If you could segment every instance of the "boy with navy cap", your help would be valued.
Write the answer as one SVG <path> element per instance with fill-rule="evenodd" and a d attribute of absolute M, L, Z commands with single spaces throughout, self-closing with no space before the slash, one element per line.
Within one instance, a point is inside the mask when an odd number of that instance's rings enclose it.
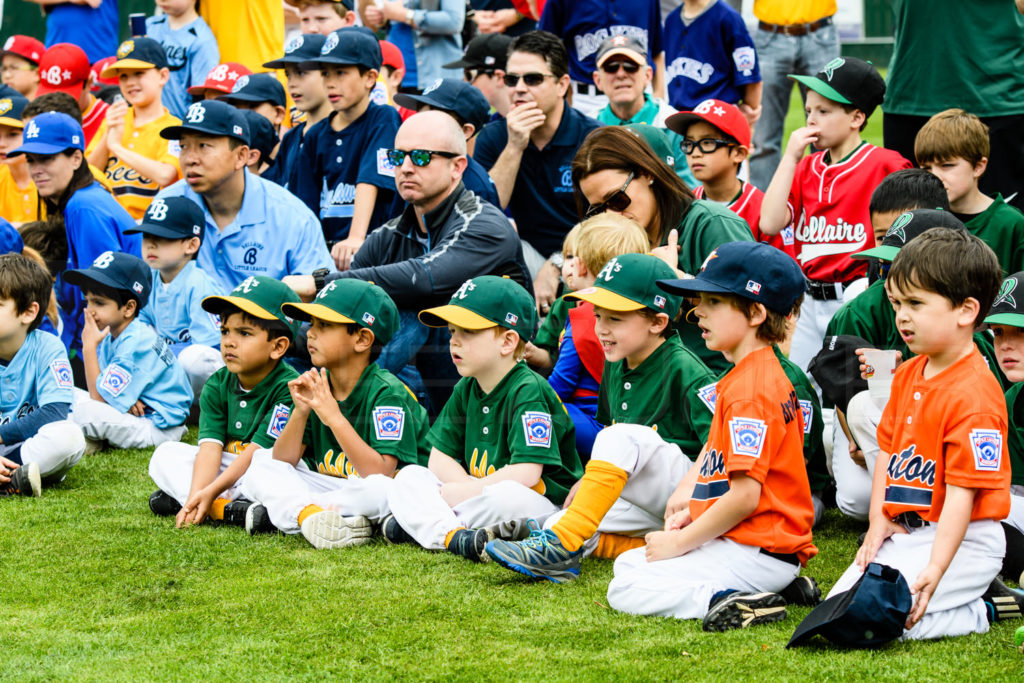
<path fill-rule="evenodd" d="M 219 320 L 203 311 L 201 303 L 204 298 L 221 293 L 220 289 L 209 276 L 197 266 L 195 259 L 204 238 L 205 220 L 202 210 L 195 202 L 183 197 L 156 198 L 150 205 L 140 225 L 125 232 L 141 233 L 143 258 L 152 270 L 151 292 L 148 304 L 139 315 L 139 319 L 154 328 L 169 345 L 188 376 L 194 396 L 198 397 L 205 382 L 223 364 L 219 351 L 220 337 Z"/>
<path fill-rule="evenodd" d="M 341 28 L 328 35 L 319 56 L 305 64 L 322 71 L 326 91 L 333 110 L 329 117 L 312 127 L 307 134 L 296 170 L 295 184 L 289 188 L 321 219 L 324 235 L 338 269 L 346 270 L 369 231 L 383 224 L 388 218 L 395 191 L 394 170 L 387 156 L 400 123 L 400 118 L 395 108 L 371 102 L 371 94 L 382 64 L 381 48 L 373 34 L 363 27 Z"/>
<path fill-rule="evenodd" d="M 149 267 L 138 257 L 123 253 L 105 252 L 98 257 L 89 268 L 67 271 L 63 277 L 68 283 L 80 287 L 86 301 L 85 324 L 82 333 L 83 354 L 88 392 L 76 390 L 72 419 L 82 427 L 86 437 L 122 448 L 144 448 L 179 438 L 185 433 L 184 423 L 192 401 L 192 393 L 187 377 L 165 341 L 150 327 L 138 319 L 140 311 L 148 302 L 152 279 Z"/>
<path fill-rule="evenodd" d="M 249 109 L 263 116 L 273 125 L 275 132 L 279 132 L 281 125 L 284 121 L 287 114 L 287 102 L 284 88 L 280 82 L 272 73 L 257 73 L 259 74 L 243 75 L 234 83 L 231 93 L 223 95 L 217 99 L 225 101 L 240 109 Z"/>

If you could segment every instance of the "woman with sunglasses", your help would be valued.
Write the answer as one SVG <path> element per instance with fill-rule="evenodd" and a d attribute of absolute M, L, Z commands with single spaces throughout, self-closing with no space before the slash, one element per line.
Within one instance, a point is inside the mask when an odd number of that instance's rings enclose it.
<path fill-rule="evenodd" d="M 695 199 L 693 193 L 641 138 L 622 127 L 605 127 L 591 132 L 579 149 L 572 166 L 572 177 L 577 207 L 581 219 L 605 211 L 619 213 L 633 220 L 645 229 L 652 245 L 659 245 L 652 252 L 682 274 L 696 275 L 711 252 L 725 242 L 753 240 L 750 228 L 742 218 L 713 202 Z M 707 350 L 696 324 L 683 320 L 676 324 L 684 343 L 715 372 L 723 371 L 729 366 L 720 353 Z"/>

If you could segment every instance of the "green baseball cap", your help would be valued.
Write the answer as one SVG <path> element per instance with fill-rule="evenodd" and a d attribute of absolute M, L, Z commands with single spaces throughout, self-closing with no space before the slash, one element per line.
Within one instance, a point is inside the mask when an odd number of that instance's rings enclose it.
<path fill-rule="evenodd" d="M 382 288 L 371 282 L 350 278 L 330 281 L 317 295 L 312 303 L 284 303 L 281 308 L 284 313 L 294 319 L 307 322 L 313 317 L 333 323 L 356 324 L 371 331 L 378 342 L 385 344 L 392 339 L 399 328 L 399 311 L 392 299 Z"/>
<path fill-rule="evenodd" d="M 1019 286 L 1024 283 L 1024 271 L 1014 273 L 1003 281 L 989 314 L 985 319 L 984 323 L 1005 325 L 1024 328 L 1024 287 Z"/>
<path fill-rule="evenodd" d="M 449 304 L 424 310 L 419 313 L 420 322 L 431 327 L 444 327 L 449 323 L 470 330 L 480 330 L 498 326 L 513 330 L 525 341 L 531 341 L 537 329 L 537 316 L 534 298 L 522 286 L 507 277 L 481 276 L 466 281 L 452 296 Z"/>
<path fill-rule="evenodd" d="M 251 276 L 242 282 L 226 296 L 209 296 L 203 299 L 201 303 L 203 310 L 220 316 L 226 306 L 233 306 L 256 318 L 264 320 L 277 320 L 285 324 L 294 340 L 299 327 L 297 322 L 287 317 L 281 310 L 284 303 L 301 303 L 301 300 L 293 290 L 282 282 L 266 276 Z"/>
<path fill-rule="evenodd" d="M 658 158 L 665 162 L 670 168 L 676 169 L 676 155 L 673 151 L 671 141 L 665 131 L 652 125 L 644 123 L 631 123 L 623 125 L 623 128 L 633 133 L 646 142 Z"/>
<path fill-rule="evenodd" d="M 614 311 L 633 311 L 648 308 L 658 313 L 666 313 L 672 320 L 680 308 L 683 300 L 680 296 L 661 290 L 656 284 L 657 280 L 674 279 L 678 276 L 673 269 L 657 257 L 646 254 L 623 254 L 608 261 L 598 274 L 594 286 L 568 294 L 564 297 L 583 300 L 602 308 Z"/>

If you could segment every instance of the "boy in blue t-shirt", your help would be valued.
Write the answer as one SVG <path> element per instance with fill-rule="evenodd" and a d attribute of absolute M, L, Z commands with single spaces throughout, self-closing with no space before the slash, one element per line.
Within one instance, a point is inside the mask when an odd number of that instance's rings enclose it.
<path fill-rule="evenodd" d="M 196 10 L 196 3 L 191 0 L 165 0 L 158 3 L 164 14 L 158 16 L 146 18 L 146 35 L 160 43 L 165 48 L 170 77 L 162 93 L 163 102 L 173 116 L 183 119 L 192 99 L 187 91 L 190 87 L 204 83 L 207 73 L 219 63 L 219 50 L 217 41 L 208 25 Z"/>

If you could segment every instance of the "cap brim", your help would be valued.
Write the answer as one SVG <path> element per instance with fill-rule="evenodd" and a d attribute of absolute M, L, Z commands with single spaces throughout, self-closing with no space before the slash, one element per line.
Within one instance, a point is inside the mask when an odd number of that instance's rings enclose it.
<path fill-rule="evenodd" d="M 119 291 L 125 289 L 122 283 L 116 281 L 111 278 L 103 271 L 97 270 L 90 268 L 84 269 L 77 269 L 65 271 L 62 277 L 64 281 L 70 284 L 81 287 L 83 285 L 91 283 L 98 283 L 102 285 Z"/>
<path fill-rule="evenodd" d="M 330 322 L 343 324 L 358 323 L 350 318 L 345 316 L 322 304 L 312 303 L 286 303 L 282 305 L 282 312 L 289 317 L 304 322 L 310 322 L 311 318 L 313 317 Z"/>
<path fill-rule="evenodd" d="M 5 117 L 0 117 L 0 125 L 3 125 L 16 128 L 23 129 L 25 124 L 22 120 L 13 118 Z"/>
<path fill-rule="evenodd" d="M 706 122 L 711 123 L 704 117 L 699 114 L 692 112 L 680 112 L 671 115 L 665 119 L 665 126 L 669 129 L 681 135 L 684 135 L 689 126 L 696 122 Z"/>
<path fill-rule="evenodd" d="M 854 104 L 849 99 L 842 95 L 826 82 L 814 76 L 807 76 L 791 74 L 787 77 L 802 84 L 821 95 L 830 100 L 850 105 Z"/>
<path fill-rule="evenodd" d="M 198 96 L 205 95 L 205 91 L 209 90 L 213 90 L 223 94 L 230 94 L 230 89 L 226 90 L 220 87 L 203 84 L 201 85 L 193 86 L 187 89 L 187 93 L 194 96 Z"/>
<path fill-rule="evenodd" d="M 123 59 L 117 61 L 103 69 L 99 76 L 102 78 L 109 78 L 115 75 L 119 70 L 134 69 L 164 68 L 155 64 L 136 59 Z"/>
<path fill-rule="evenodd" d="M 598 68 L 613 56 L 625 56 L 630 58 L 633 62 L 642 66 L 647 66 L 647 59 L 633 50 L 626 48 L 614 48 L 605 54 L 595 62 Z"/>
<path fill-rule="evenodd" d="M 1024 328 L 1024 314 L 1014 313 L 996 313 L 985 318 L 983 322 L 989 324 L 998 324 Z"/>
<path fill-rule="evenodd" d="M 296 57 L 290 58 L 286 56 L 278 59 L 267 62 L 262 65 L 264 68 L 277 69 L 285 68 L 286 65 L 297 65 L 302 63 L 306 60 Z"/>
<path fill-rule="evenodd" d="M 814 608 L 797 627 L 786 647 L 789 648 L 803 644 L 811 638 L 825 630 L 846 608 L 856 588 L 851 588 L 850 590 L 833 596 L 827 599 Z"/>
<path fill-rule="evenodd" d="M 49 144 L 41 142 L 29 142 L 7 153 L 7 157 L 15 156 L 27 153 L 46 155 L 51 155 L 58 154 L 68 149 L 82 149 L 74 146 L 65 146 Z"/>
<path fill-rule="evenodd" d="M 709 280 L 697 277 L 686 279 L 671 279 L 657 280 L 655 284 L 662 290 L 671 294 L 679 294 L 683 295 L 694 294 L 698 294 L 702 292 L 708 292 L 730 294 L 736 294 L 731 288 L 720 285 Z"/>
<path fill-rule="evenodd" d="M 226 304 L 229 304 L 238 308 L 248 314 L 259 319 L 266 320 L 281 320 L 278 316 L 249 300 L 240 297 L 228 296 L 218 296 L 207 296 L 201 301 L 201 306 L 205 311 L 217 314 L 220 314 Z"/>
<path fill-rule="evenodd" d="M 624 312 L 640 310 L 647 307 L 645 305 L 601 287 L 590 287 L 564 295 L 565 299 L 579 299 L 590 303 L 596 306 L 607 310 Z"/>
<path fill-rule="evenodd" d="M 393 99 L 395 103 L 408 109 L 415 110 L 422 104 L 426 104 L 436 109 L 448 110 L 448 108 L 443 107 L 429 97 L 420 95 L 412 95 L 405 93 L 396 93 Z"/>
<path fill-rule="evenodd" d="M 319 66 L 325 64 L 337 66 L 360 66 L 364 68 L 379 71 L 379 67 L 376 67 L 348 59 L 334 58 L 322 56 L 317 59 L 300 62 L 300 67 L 311 69 L 319 68 Z"/>
<path fill-rule="evenodd" d="M 468 330 L 480 330 L 498 326 L 498 323 L 488 319 L 468 309 L 450 304 L 432 308 L 420 312 L 418 316 L 420 322 L 430 327 L 446 327 L 449 323 Z"/>
<path fill-rule="evenodd" d="M 199 236 L 190 234 L 184 235 L 180 232 L 159 224 L 153 224 L 145 222 L 123 230 L 123 234 L 134 234 L 138 233 L 171 239 L 186 239 Z"/>
<path fill-rule="evenodd" d="M 464 58 L 453 62 L 442 65 L 442 68 L 447 69 L 462 69 L 471 68 L 475 69 L 480 68 L 489 68 L 484 65 L 474 62 L 469 61 Z"/>
<path fill-rule="evenodd" d="M 229 93 L 216 97 L 216 99 L 229 103 L 233 101 L 259 103 L 266 102 L 276 106 L 285 106 L 285 105 L 275 101 L 271 98 L 263 97 L 254 94 L 240 93 Z"/>
<path fill-rule="evenodd" d="M 892 262 L 900 251 L 900 247 L 890 246 L 878 246 L 871 249 L 855 253 L 850 256 L 851 259 L 863 259 L 874 258 L 888 262 Z"/>

